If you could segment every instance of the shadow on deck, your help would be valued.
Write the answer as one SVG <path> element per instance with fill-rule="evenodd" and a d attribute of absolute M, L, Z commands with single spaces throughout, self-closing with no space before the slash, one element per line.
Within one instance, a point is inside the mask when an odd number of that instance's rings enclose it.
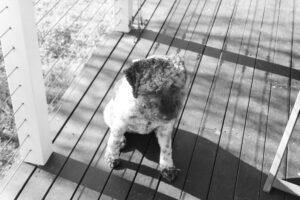
<path fill-rule="evenodd" d="M 248 187 L 244 187 L 243 190 L 248 192 L 260 190 L 264 181 L 260 182 L 260 178 L 265 181 L 266 175 L 259 170 L 238 159 L 237 157 L 218 147 L 218 145 L 206 139 L 189 132 L 182 130 L 178 130 L 175 137 L 184 138 L 184 140 L 174 141 L 174 161 L 178 167 L 183 169 L 179 174 L 177 178 L 173 183 L 165 182 L 165 180 L 160 180 L 169 185 L 177 192 L 182 190 L 183 194 L 197 199 L 208 199 L 208 193 L 212 171 L 206 170 L 212 170 L 215 164 L 211 158 L 216 156 L 217 153 L 221 155 L 224 160 L 226 165 L 221 173 L 226 177 L 225 173 L 232 173 L 232 171 L 226 171 L 226 168 L 237 167 L 246 172 Z M 129 191 L 131 188 L 130 198 L 137 199 L 147 199 L 152 196 L 161 199 L 176 199 L 171 196 L 168 191 L 158 191 L 154 188 L 127 180 L 126 177 L 115 175 L 106 169 L 96 168 L 68 157 L 68 164 L 60 175 L 63 178 L 98 192 L 106 195 L 114 199 L 123 199 L 126 194 L 117 190 Z M 145 135 L 126 133 L 127 143 L 125 149 L 121 152 L 127 152 L 138 151 L 145 156 L 145 159 L 158 163 L 159 159 L 159 147 L 156 141 L 150 143 L 146 154 L 145 144 L 147 144 L 152 140 L 156 140 L 155 134 Z M 121 165 L 117 170 L 127 170 L 138 171 L 139 175 L 145 179 L 161 179 L 158 169 L 152 168 L 143 164 L 121 159 Z M 46 165 L 40 168 L 52 174 L 57 174 L 65 163 L 66 157 L 58 153 L 54 153 Z M 220 184 L 227 187 L 227 191 L 232 191 L 234 186 L 235 179 L 229 180 L 223 179 L 219 179 Z M 103 190 L 109 178 L 115 185 L 111 185 L 109 189 Z M 235 198 L 227 194 L 223 194 L 226 200 Z M 243 199 L 243 194 L 235 194 L 235 197 Z M 200 156 L 192 158 L 190 154 L 192 149 L 194 155 Z M 192 171 L 189 167 L 192 162 L 193 166 Z M 273 192 L 270 197 L 278 195 Z M 206 156 L 202 155 L 204 148 Z M 203 171 L 203 165 L 208 166 Z M 299 182 L 299 178 L 292 181 Z M 182 156 L 188 152 L 187 156 Z M 254 186 L 258 189 L 253 190 Z M 190 160 L 191 163 L 186 162 Z"/>

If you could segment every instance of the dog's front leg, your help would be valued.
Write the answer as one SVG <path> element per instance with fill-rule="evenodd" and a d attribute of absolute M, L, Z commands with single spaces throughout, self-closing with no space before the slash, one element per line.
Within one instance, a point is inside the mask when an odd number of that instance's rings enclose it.
<path fill-rule="evenodd" d="M 111 127 L 111 130 L 109 138 L 107 144 L 105 155 L 105 157 L 108 163 L 111 168 L 116 168 L 119 164 L 119 159 L 118 161 L 120 150 L 121 146 L 122 148 L 122 144 L 124 141 L 124 133 L 126 132 L 126 128 L 123 126 L 120 126 L 116 127 Z"/>
<path fill-rule="evenodd" d="M 172 124 L 168 124 L 157 129 L 156 134 L 160 148 L 160 159 L 159 163 L 162 176 L 169 181 L 173 181 L 176 177 L 179 171 L 175 168 L 172 157 L 172 140 L 173 122 Z"/>

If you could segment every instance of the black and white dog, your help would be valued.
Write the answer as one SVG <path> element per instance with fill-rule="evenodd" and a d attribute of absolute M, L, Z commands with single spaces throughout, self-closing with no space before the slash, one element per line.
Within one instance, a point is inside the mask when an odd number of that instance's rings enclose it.
<path fill-rule="evenodd" d="M 174 180 L 177 174 L 177 170 L 173 164 L 172 153 L 172 137 L 173 127 L 182 105 L 187 76 L 184 63 L 181 57 L 177 56 L 152 56 L 148 58 L 135 61 L 124 71 L 124 75 L 117 83 L 114 89 L 114 96 L 105 107 L 104 112 L 104 119 L 106 123 L 110 128 L 110 134 L 105 155 L 110 167 L 115 168 L 119 163 L 118 158 L 120 150 L 126 143 L 124 135 L 126 131 L 146 134 L 155 131 L 160 147 L 160 159 L 159 163 L 162 176 L 169 181 Z"/>

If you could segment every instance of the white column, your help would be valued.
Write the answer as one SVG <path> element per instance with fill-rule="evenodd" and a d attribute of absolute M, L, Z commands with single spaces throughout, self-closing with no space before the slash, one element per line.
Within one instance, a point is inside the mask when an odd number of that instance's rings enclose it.
<path fill-rule="evenodd" d="M 45 91 L 43 79 L 38 45 L 37 30 L 35 23 L 33 5 L 32 0 L 1 0 L 0 3 L 1 8 L 7 6 L 8 8 L 0 14 L 0 32 L 11 26 L 11 29 L 1 40 L 2 51 L 4 55 L 12 49 L 13 49 L 4 59 L 6 71 L 9 72 L 16 67 L 18 68 L 8 79 L 9 88 L 11 93 L 15 91 L 12 97 L 12 102 L 14 110 L 19 109 L 15 116 L 16 127 L 19 127 L 18 134 L 18 138 L 20 143 L 24 142 L 20 150 L 22 156 L 28 155 L 25 161 L 39 165 L 45 165 L 52 152 L 52 145 L 48 120 L 48 114 Z"/>

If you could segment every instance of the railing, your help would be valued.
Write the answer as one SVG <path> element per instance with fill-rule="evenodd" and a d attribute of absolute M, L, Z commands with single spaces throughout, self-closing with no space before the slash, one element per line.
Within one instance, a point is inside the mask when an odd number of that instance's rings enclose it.
<path fill-rule="evenodd" d="M 18 148 L 8 157 L 7 162 L 11 162 L 19 153 L 22 157 L 16 165 L 16 170 L 12 172 L 8 178 L 8 182 L 11 180 L 23 161 L 39 165 L 45 165 L 52 152 L 52 144 L 50 136 L 49 120 L 55 117 L 55 114 L 59 112 L 62 104 L 59 100 L 69 86 L 73 82 L 94 49 L 89 47 L 88 53 L 75 65 L 70 69 L 72 77 L 62 84 L 65 86 L 52 93 L 53 85 L 59 85 L 60 79 L 65 72 L 56 70 L 64 61 L 58 56 L 50 62 L 43 62 L 47 56 L 43 55 L 45 49 L 49 47 L 53 34 L 61 33 L 59 28 L 60 24 L 68 24 L 64 28 L 62 35 L 67 39 L 71 35 L 73 40 L 78 40 L 86 34 L 97 32 L 97 28 L 102 21 L 110 14 L 114 17 L 114 29 L 123 32 L 129 32 L 131 27 L 132 0 L 116 0 L 112 1 L 106 0 L 89 0 L 84 7 L 71 18 L 71 12 L 76 7 L 80 0 L 73 1 L 67 9 L 57 15 L 57 19 L 50 25 L 45 22 L 50 15 L 54 15 L 61 3 L 60 0 L 54 1 L 49 8 L 38 13 L 37 19 L 34 18 L 34 6 L 36 11 L 43 2 L 43 0 L 7 0 L 1 0 L 0 5 L 0 36 L 2 57 L 0 52 L 0 75 L 5 75 L 5 79 L 0 80 L 0 84 L 3 88 L 10 87 L 6 97 L 0 103 L 0 111 L 8 113 L 5 116 L 0 114 L 0 126 L 4 125 L 3 121 L 8 121 L 13 128 L 0 149 L 0 155 L 5 151 L 8 145 L 18 138 L 19 144 Z M 95 2 L 99 4 L 97 8 L 80 28 L 71 33 L 73 29 L 83 16 L 85 11 Z M 38 31 L 37 27 L 44 25 L 50 26 L 44 32 Z M 92 29 L 90 25 L 91 20 L 96 24 Z M 52 112 L 52 118 L 49 118 L 48 111 Z M 94 18 L 102 13 L 101 17 L 96 20 Z M 59 43 L 51 47 L 60 47 Z M 2 184 L 0 191 L 5 188 Z M 3 135 L 0 131 L 0 140 Z M 140 0 L 136 1 L 140 5 Z"/>

